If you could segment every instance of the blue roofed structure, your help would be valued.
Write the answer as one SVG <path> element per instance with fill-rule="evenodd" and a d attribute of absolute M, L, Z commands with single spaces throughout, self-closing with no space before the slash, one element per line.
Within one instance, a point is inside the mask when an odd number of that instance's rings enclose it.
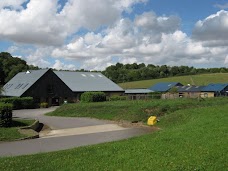
<path fill-rule="evenodd" d="M 220 95 L 228 96 L 228 83 L 213 83 L 208 85 L 202 89 L 202 92 L 214 92 L 215 94 L 215 96 L 222 96 Z"/>
<path fill-rule="evenodd" d="M 162 83 L 158 83 L 150 87 L 149 89 L 155 92 L 166 92 L 168 91 L 172 88 L 176 86 L 182 86 L 184 85 L 178 82 L 160 82 Z"/>

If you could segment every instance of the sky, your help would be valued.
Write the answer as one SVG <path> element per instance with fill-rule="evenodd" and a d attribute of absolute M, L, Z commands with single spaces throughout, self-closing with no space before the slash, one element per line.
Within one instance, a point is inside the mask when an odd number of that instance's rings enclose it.
<path fill-rule="evenodd" d="M 0 0 L 0 52 L 8 52 L 27 61 L 27 63 L 44 68 L 50 67 L 51 68 L 69 70 L 83 69 L 90 70 L 104 70 L 105 68 L 118 62 L 126 64 L 129 63 L 141 63 L 159 65 L 179 66 L 182 65 L 193 66 L 199 68 L 228 67 L 228 0 Z"/>

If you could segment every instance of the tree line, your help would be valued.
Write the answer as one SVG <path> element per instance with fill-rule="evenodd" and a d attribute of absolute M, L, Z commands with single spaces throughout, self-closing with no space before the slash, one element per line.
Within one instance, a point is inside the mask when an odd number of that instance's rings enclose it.
<path fill-rule="evenodd" d="M 125 64 L 117 63 L 116 65 L 112 65 L 106 68 L 102 73 L 113 81 L 117 83 L 134 81 L 152 79 L 162 78 L 176 76 L 191 75 L 209 73 L 228 73 L 228 68 L 223 67 L 221 68 L 197 68 L 186 66 L 173 66 L 161 65 L 161 66 L 150 64 L 147 65 L 143 63 L 139 64 L 135 63 L 131 64 Z"/>
<path fill-rule="evenodd" d="M 228 68 L 223 67 L 221 68 L 197 68 L 186 66 L 174 66 L 160 65 L 162 66 L 150 64 L 147 65 L 143 63 L 137 64 L 138 63 L 128 64 L 117 63 L 108 67 L 103 71 L 94 71 L 97 72 L 101 72 L 107 77 L 113 81 L 117 83 L 134 81 L 152 79 L 162 78 L 176 76 L 191 75 L 207 73 L 228 73 Z M 3 85 L 16 75 L 18 73 L 24 71 L 31 70 L 35 70 L 39 69 L 39 67 L 27 64 L 25 60 L 17 57 L 12 57 L 10 53 L 6 52 L 0 52 L 0 85 Z M 82 69 L 74 71 L 85 72 L 90 72 L 87 70 Z"/>
<path fill-rule="evenodd" d="M 0 55 L 0 85 L 4 85 L 6 83 L 13 77 L 18 73 L 23 71 L 39 69 L 37 66 L 29 65 L 27 65 L 26 61 L 23 60 L 17 57 L 12 57 L 10 53 L 5 52 L 1 52 Z"/>

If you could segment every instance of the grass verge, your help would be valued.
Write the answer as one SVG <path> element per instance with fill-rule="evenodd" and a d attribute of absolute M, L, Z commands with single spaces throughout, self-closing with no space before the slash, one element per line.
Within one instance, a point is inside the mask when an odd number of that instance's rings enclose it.
<path fill-rule="evenodd" d="M 12 127 L 8 128 L 0 128 L 0 141 L 10 141 L 18 139 L 27 137 L 28 135 L 24 132 L 23 134 L 23 131 L 19 131 L 19 128 L 22 127 L 31 125 L 34 121 L 35 120 L 27 120 L 17 119 L 13 119 Z M 30 133 L 29 134 L 30 136 Z"/>
<path fill-rule="evenodd" d="M 72 149 L 63 151 L 40 154 L 25 156 L 0 158 L 0 170 L 44 170 L 100 170 L 151 170 L 162 171 L 167 170 L 172 171 L 176 170 L 187 171 L 197 170 L 198 171 L 205 170 L 209 171 L 226 170 L 228 169 L 227 161 L 228 155 L 227 124 L 228 118 L 227 114 L 228 108 L 228 104 L 221 106 L 204 107 L 200 108 L 179 110 L 161 118 L 161 122 L 157 125 L 162 128 L 161 130 L 152 134 L 120 141 Z"/>
<path fill-rule="evenodd" d="M 111 102 L 89 103 L 85 103 L 69 104 L 63 105 L 59 108 L 53 112 L 46 114 L 52 116 L 76 117 L 88 117 L 100 119 L 113 120 L 117 121 L 124 120 L 132 122 L 133 121 L 141 121 L 145 122 L 150 115 L 162 116 L 165 114 L 176 111 L 177 110 L 189 108 L 197 108 L 205 106 L 223 105 L 228 103 L 228 98 L 216 98 L 210 99 L 211 98 L 200 101 L 196 99 L 186 99 L 164 100 L 160 100 L 138 101 L 117 101 Z"/>

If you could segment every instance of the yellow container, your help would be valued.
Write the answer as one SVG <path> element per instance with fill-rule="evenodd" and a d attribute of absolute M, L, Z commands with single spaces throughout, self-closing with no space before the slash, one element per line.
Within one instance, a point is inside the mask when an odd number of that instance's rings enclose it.
<path fill-rule="evenodd" d="M 155 125 L 157 121 L 157 117 L 156 116 L 152 116 L 148 118 L 147 124 L 151 126 L 151 125 Z"/>

